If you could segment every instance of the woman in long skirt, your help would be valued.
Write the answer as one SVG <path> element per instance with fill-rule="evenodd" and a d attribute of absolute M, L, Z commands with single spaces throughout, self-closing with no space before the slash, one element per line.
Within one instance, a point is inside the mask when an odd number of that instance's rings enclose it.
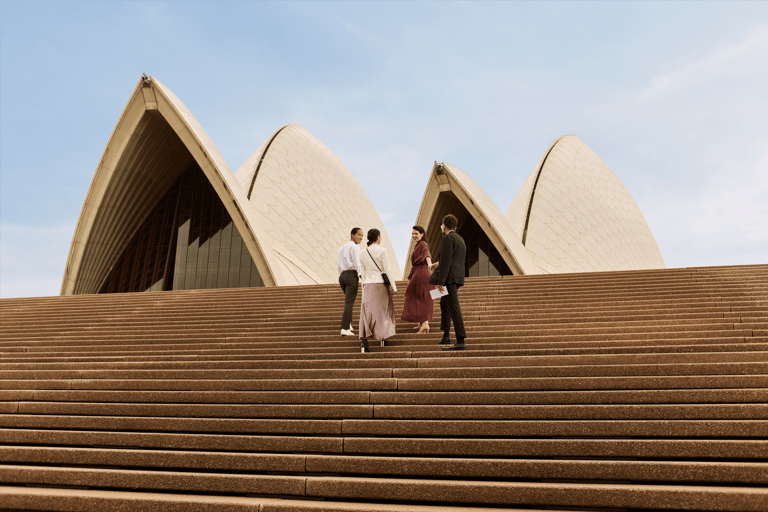
<path fill-rule="evenodd" d="M 411 270 L 409 276 L 409 282 L 405 292 L 403 312 L 401 317 L 402 321 L 418 322 L 418 333 L 429 333 L 429 322 L 433 317 L 433 300 L 429 292 L 435 287 L 428 283 L 431 272 L 430 268 L 432 264 L 431 256 L 424 228 L 420 226 L 414 226 L 412 232 L 412 239 L 415 243 L 411 256 Z"/>
<path fill-rule="evenodd" d="M 360 258 L 360 265 L 363 287 L 359 327 L 359 334 L 361 341 L 361 352 L 369 352 L 368 339 L 377 339 L 381 341 L 381 346 L 385 346 L 389 338 L 395 335 L 395 321 L 393 297 L 397 290 L 388 262 L 386 249 L 380 246 L 381 236 L 379 229 L 370 229 L 367 234 L 367 248 L 361 251 Z M 391 285 L 384 284 L 382 273 L 386 274 Z"/>

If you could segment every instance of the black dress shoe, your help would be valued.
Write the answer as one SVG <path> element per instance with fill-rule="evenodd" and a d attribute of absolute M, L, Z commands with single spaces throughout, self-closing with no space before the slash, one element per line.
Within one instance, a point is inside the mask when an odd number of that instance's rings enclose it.
<path fill-rule="evenodd" d="M 454 350 L 465 350 L 466 346 L 464 340 L 460 340 L 455 343 L 454 344 L 443 347 L 442 348 L 443 351 Z"/>
<path fill-rule="evenodd" d="M 450 337 L 446 337 L 444 336 L 439 342 L 438 344 L 446 344 L 450 345 L 452 343 L 452 339 Z"/>
<path fill-rule="evenodd" d="M 370 351 L 370 349 L 368 343 L 366 339 L 361 339 L 361 352 L 364 353 L 369 353 Z"/>

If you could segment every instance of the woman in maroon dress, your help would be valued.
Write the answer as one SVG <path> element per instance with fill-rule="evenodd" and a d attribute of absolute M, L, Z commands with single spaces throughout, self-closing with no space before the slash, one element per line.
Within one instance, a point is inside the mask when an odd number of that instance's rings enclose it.
<path fill-rule="evenodd" d="M 412 239 L 415 243 L 411 258 L 412 267 L 408 278 L 409 282 L 405 292 L 402 321 L 418 322 L 418 333 L 429 333 L 429 322 L 433 317 L 433 300 L 429 292 L 435 287 L 428 283 L 431 272 L 430 268 L 432 264 L 431 257 L 424 228 L 420 226 L 413 226 Z"/>

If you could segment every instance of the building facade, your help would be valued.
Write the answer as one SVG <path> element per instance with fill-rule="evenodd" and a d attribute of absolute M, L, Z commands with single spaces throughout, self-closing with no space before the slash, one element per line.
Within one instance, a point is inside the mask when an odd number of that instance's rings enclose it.
<path fill-rule="evenodd" d="M 268 286 L 303 285 L 337 282 L 336 255 L 352 227 L 381 229 L 384 248 L 395 254 L 385 228 L 362 186 L 337 156 L 301 126 L 290 124 L 280 128 L 233 173 L 195 117 L 165 85 L 145 75 L 135 88 L 107 144 L 90 185 L 73 238 L 62 283 L 61 295 Z M 450 212 L 459 218 L 458 231 L 467 243 L 466 273 L 467 277 L 664 268 L 663 257 L 637 205 L 609 167 L 577 137 L 570 135 L 554 140 L 531 173 L 505 215 L 469 175 L 446 163 L 434 163 L 415 223 L 426 228 L 429 240 L 439 241 L 442 217 Z M 396 258 L 392 268 L 397 280 L 402 277 Z M 410 248 L 405 265 L 406 276 L 410 269 Z"/>
<path fill-rule="evenodd" d="M 143 77 L 135 88 L 109 140 L 90 185 L 73 237 L 62 283 L 61 295 L 212 288 L 317 284 L 337 281 L 336 250 L 348 240 L 351 227 L 380 228 L 385 248 L 394 253 L 384 225 L 361 185 L 343 163 L 323 144 L 298 125 L 283 126 L 234 173 L 189 110 L 169 89 L 153 78 Z M 396 261 L 392 269 L 398 279 L 402 276 Z"/>
<path fill-rule="evenodd" d="M 651 269 L 665 268 L 663 258 L 648 225 L 638 207 L 618 178 L 598 155 L 572 134 L 558 138 L 551 144 L 529 176 L 504 216 L 484 191 L 464 172 L 446 163 L 434 163 L 416 221 L 427 229 L 429 241 L 439 240 L 441 219 L 450 212 L 459 218 L 458 233 L 463 236 L 467 244 L 466 277 L 483 276 Z M 410 272 L 410 247 L 404 272 Z"/>

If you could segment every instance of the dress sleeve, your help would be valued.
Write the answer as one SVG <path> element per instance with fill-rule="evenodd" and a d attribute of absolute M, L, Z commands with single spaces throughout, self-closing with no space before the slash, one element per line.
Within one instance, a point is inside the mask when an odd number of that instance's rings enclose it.
<path fill-rule="evenodd" d="M 426 242 L 420 241 L 415 247 L 412 253 L 412 260 L 411 262 L 412 266 L 420 265 L 425 263 L 427 258 L 430 256 L 428 248 Z"/>
<path fill-rule="evenodd" d="M 362 254 L 361 250 L 359 253 L 358 251 L 359 269 L 359 274 L 362 284 L 365 284 L 366 274 L 366 267 L 365 263 L 366 259 Z"/>

